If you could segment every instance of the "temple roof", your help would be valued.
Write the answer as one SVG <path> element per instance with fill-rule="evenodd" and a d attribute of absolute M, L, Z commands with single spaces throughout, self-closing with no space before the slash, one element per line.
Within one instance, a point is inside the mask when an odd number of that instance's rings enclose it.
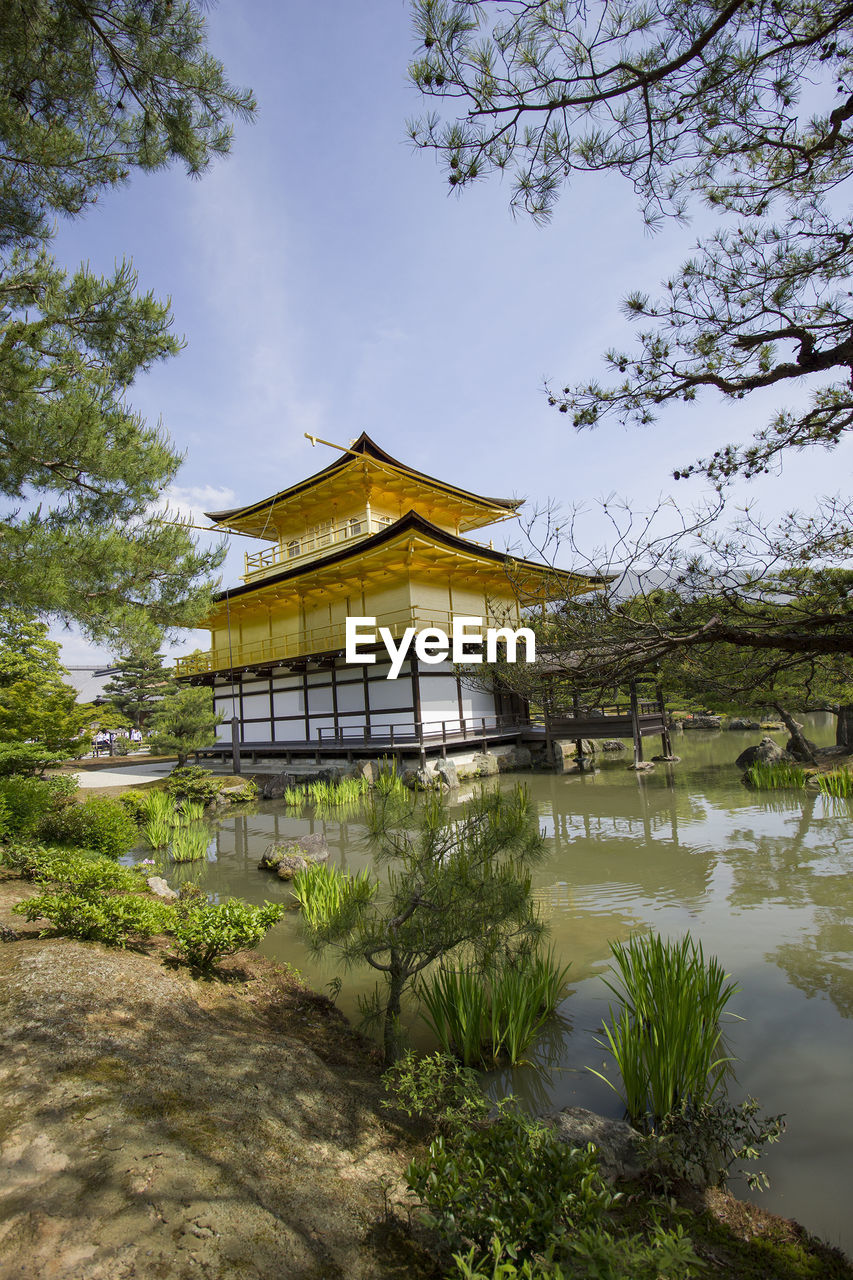
<path fill-rule="evenodd" d="M 393 565 L 400 565 L 399 551 L 394 545 L 404 536 L 417 540 L 425 552 L 433 548 L 438 555 L 455 555 L 480 562 L 483 567 L 493 566 L 497 582 L 509 583 L 507 571 L 511 564 L 514 581 L 523 581 L 531 590 L 549 583 L 575 593 L 587 591 L 606 584 L 609 578 L 585 575 L 516 557 L 455 535 L 433 524 L 413 509 L 379 532 L 351 545 L 332 550 L 329 554 L 267 576 L 259 580 L 218 593 L 214 598 L 217 603 L 265 593 L 278 586 L 308 579 L 319 589 L 327 571 L 332 571 L 329 578 L 339 584 L 346 579 L 346 571 L 342 574 L 340 567 L 348 562 L 352 566 L 361 561 L 368 573 L 374 560 L 376 569 L 384 568 L 384 552 L 389 552 Z"/>
<path fill-rule="evenodd" d="M 425 474 L 395 459 L 379 447 L 366 433 L 362 433 L 347 450 L 327 466 L 311 476 L 262 500 L 237 508 L 204 514 L 217 524 L 250 535 L 271 540 L 279 533 L 281 520 L 274 518 L 275 509 L 287 504 L 302 505 L 310 499 L 310 491 L 317 489 L 332 489 L 337 481 L 344 492 L 353 477 L 341 474 L 356 467 L 364 474 L 375 475 L 388 488 L 398 491 L 401 499 L 411 503 L 414 488 L 432 493 L 437 502 L 451 503 L 459 512 L 458 528 L 475 528 L 513 515 L 522 504 L 522 499 L 506 499 L 483 496 Z"/>

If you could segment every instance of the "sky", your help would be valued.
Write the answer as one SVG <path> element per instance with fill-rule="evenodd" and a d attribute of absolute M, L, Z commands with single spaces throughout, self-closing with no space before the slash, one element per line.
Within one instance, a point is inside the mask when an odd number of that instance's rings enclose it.
<path fill-rule="evenodd" d="M 701 499 L 701 482 L 673 483 L 671 471 L 764 423 L 774 400 L 752 398 L 733 406 L 715 395 L 666 411 L 658 425 L 641 431 L 612 424 L 581 434 L 545 402 L 544 379 L 559 387 L 602 375 L 604 349 L 630 346 L 631 330 L 619 302 L 631 289 L 654 291 L 695 242 L 698 227 L 669 225 L 653 237 L 646 231 L 630 186 L 614 175 L 583 175 L 572 184 L 546 228 L 509 214 L 509 187 L 491 179 L 455 197 L 430 154 L 411 150 L 404 123 L 422 107 L 406 69 L 417 46 L 404 0 L 326 0 L 321 6 L 271 0 L 223 0 L 209 12 L 209 47 L 225 64 L 231 81 L 253 88 L 260 107 L 254 124 L 236 123 L 232 154 L 194 181 L 178 168 L 135 179 L 107 195 L 82 219 L 61 225 L 54 248 L 60 262 L 110 272 L 117 260 L 132 258 L 142 288 L 171 299 L 177 331 L 187 339 L 182 354 L 138 380 L 128 397 L 139 412 L 163 425 L 186 458 L 170 501 L 203 524 L 201 513 L 263 498 L 326 466 L 338 454 L 304 439 L 305 431 L 344 445 L 364 430 L 392 455 L 421 470 L 485 494 L 587 505 L 585 533 L 591 547 L 606 535 L 597 502 L 615 494 L 640 511 L 672 492 L 683 506 Z M 853 441 L 830 454 L 813 449 L 789 462 L 781 475 L 744 486 L 735 499 L 752 499 L 770 516 L 847 486 Z M 75 632 L 54 628 L 66 665 L 109 660 Z M 234 537 L 222 574 L 223 585 L 236 584 L 243 570 L 243 554 L 263 544 Z M 166 648 L 171 655 L 209 646 L 207 632 L 185 632 Z M 518 536 L 499 528 L 495 545 Z"/>

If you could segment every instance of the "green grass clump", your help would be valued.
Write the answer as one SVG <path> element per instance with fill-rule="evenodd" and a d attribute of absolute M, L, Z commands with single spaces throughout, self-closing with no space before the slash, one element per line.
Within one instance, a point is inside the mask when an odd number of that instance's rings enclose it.
<path fill-rule="evenodd" d="M 566 983 L 569 967 L 557 964 L 552 948 L 545 952 L 528 952 L 481 967 L 471 964 L 454 969 L 440 968 L 421 983 L 419 993 L 426 1011 L 424 1017 L 436 1035 L 443 1051 L 456 1057 L 467 1066 L 492 1065 L 500 1061 L 518 1063 L 542 1026 L 553 1014 Z"/>
<path fill-rule="evenodd" d="M 745 778 L 746 784 L 755 790 L 803 789 L 806 785 L 807 775 L 803 768 L 785 761 L 775 763 L 757 762 L 747 768 Z"/>
<path fill-rule="evenodd" d="M 842 768 L 826 774 L 817 774 L 818 789 L 823 794 L 835 798 L 850 798 L 853 794 L 853 774 L 847 769 Z"/>
<path fill-rule="evenodd" d="M 155 849 L 166 848 L 170 843 L 177 813 L 176 803 L 169 794 L 163 791 L 149 791 L 144 798 L 144 821 L 142 827 L 142 834 L 148 844 Z"/>
<path fill-rule="evenodd" d="M 653 934 L 632 937 L 628 942 L 611 944 L 619 986 L 604 980 L 619 1002 L 616 1009 L 608 1007 L 610 1021 L 603 1024 L 605 1039 L 597 1042 L 611 1053 L 622 1081 L 621 1089 L 599 1072 L 593 1072 L 620 1094 L 633 1125 L 648 1131 L 684 1104 L 697 1107 L 723 1093 L 733 1060 L 727 1053 L 720 1021 L 729 1000 L 739 989 L 714 956 L 706 961 L 702 947 L 687 934 L 680 942 L 666 941 Z"/>
<path fill-rule="evenodd" d="M 297 873 L 292 882 L 292 892 L 300 907 L 305 922 L 312 928 L 317 927 L 337 913 L 345 902 L 360 903 L 369 901 L 378 890 L 378 884 L 371 876 L 367 867 L 355 874 L 345 873 L 323 863 L 312 863 L 304 870 Z"/>
<path fill-rule="evenodd" d="M 172 832 L 170 851 L 173 862 L 180 863 L 200 860 L 206 857 L 211 838 L 209 828 L 203 823 L 196 822 L 175 827 Z"/>
<path fill-rule="evenodd" d="M 283 802 L 286 807 L 301 808 L 306 804 L 308 798 L 306 788 L 301 786 L 287 786 L 282 797 Z"/>

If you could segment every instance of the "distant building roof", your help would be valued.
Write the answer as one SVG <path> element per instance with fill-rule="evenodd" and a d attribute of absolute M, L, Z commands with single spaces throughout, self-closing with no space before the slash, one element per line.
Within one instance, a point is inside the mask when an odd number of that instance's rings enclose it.
<path fill-rule="evenodd" d="M 73 665 L 64 668 L 68 675 L 68 682 L 77 692 L 77 702 L 84 703 L 94 702 L 104 698 L 104 687 L 119 669 L 114 666 L 93 665 L 87 666 Z"/>

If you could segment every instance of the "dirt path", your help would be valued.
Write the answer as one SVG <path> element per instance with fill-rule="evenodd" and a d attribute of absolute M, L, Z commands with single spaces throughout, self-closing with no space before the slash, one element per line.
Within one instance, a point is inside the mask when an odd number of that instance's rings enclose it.
<path fill-rule="evenodd" d="M 379 1229 L 387 1186 L 401 1190 L 400 1174 L 410 1154 L 405 1136 L 391 1131 L 379 1109 L 378 1069 L 330 1005 L 255 961 L 245 983 L 199 983 L 155 957 L 62 939 L 37 940 L 31 933 L 0 948 L 0 1280 L 109 1280 L 199 1277 L 377 1280 L 418 1274 L 412 1258 L 400 1257 Z M 0 886 L 7 903 L 28 893 L 19 881 Z M 0 918 L 31 930 L 2 910 Z"/>

